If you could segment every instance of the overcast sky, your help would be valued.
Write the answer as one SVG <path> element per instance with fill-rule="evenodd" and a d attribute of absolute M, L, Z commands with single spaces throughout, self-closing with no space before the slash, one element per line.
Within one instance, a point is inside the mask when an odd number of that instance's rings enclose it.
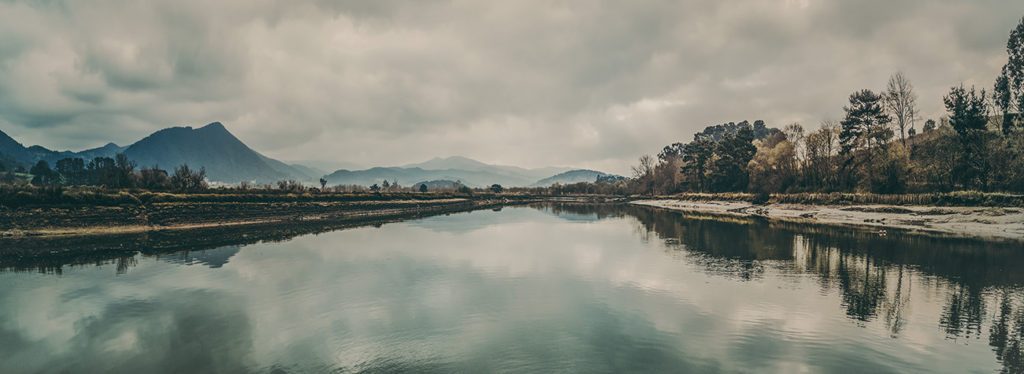
<path fill-rule="evenodd" d="M 24 143 L 77 151 L 111 142 L 127 145 L 158 129 L 174 125 L 200 126 L 218 120 L 254 149 L 281 160 L 334 160 L 367 165 L 406 164 L 438 156 L 465 155 L 485 162 L 526 166 L 577 166 L 621 173 L 642 153 L 657 153 L 664 144 L 692 139 L 692 133 L 710 124 L 760 119 L 777 128 L 794 121 L 815 129 L 822 120 L 840 118 L 848 96 L 856 88 L 882 89 L 890 74 L 901 69 L 917 88 L 924 117 L 941 115 L 941 95 L 960 81 L 989 88 L 1005 60 L 1005 39 L 1024 14 L 1024 0 L 951 1 L 839 0 L 583 1 L 322 1 L 318 2 L 242 0 L 106 1 L 0 1 L 0 129 Z"/>

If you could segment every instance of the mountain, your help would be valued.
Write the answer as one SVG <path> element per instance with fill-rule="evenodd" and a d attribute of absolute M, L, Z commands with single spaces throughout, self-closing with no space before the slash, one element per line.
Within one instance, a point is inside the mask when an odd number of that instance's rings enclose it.
<path fill-rule="evenodd" d="M 1 131 L 0 132 L 0 155 L 10 158 L 19 163 L 28 164 L 34 160 L 35 155 L 20 143 Z"/>
<path fill-rule="evenodd" d="M 569 184 L 583 182 L 595 182 L 598 177 L 609 176 L 611 175 L 594 170 L 580 169 L 568 171 L 539 180 L 532 185 L 534 186 L 547 187 L 556 183 L 561 184 Z M 615 178 L 619 176 L 611 176 Z"/>
<path fill-rule="evenodd" d="M 160 130 L 126 148 L 124 153 L 141 166 L 159 165 L 163 169 L 170 170 L 185 163 L 193 168 L 205 167 L 208 180 L 226 183 L 236 183 L 244 181 L 259 183 L 270 183 L 285 179 L 312 180 L 311 176 L 282 162 L 266 157 L 251 149 L 232 134 L 218 121 L 197 129 L 190 127 L 174 127 Z"/>
<path fill-rule="evenodd" d="M 481 172 L 482 171 L 504 175 L 514 178 L 524 178 L 528 180 L 536 180 L 548 176 L 570 170 L 570 168 L 558 167 L 547 167 L 543 168 L 529 169 L 513 166 L 487 164 L 482 162 L 461 156 L 450 156 L 452 157 L 442 158 L 437 157 L 422 163 L 401 166 L 404 168 L 420 168 L 426 170 L 456 170 Z"/>
<path fill-rule="evenodd" d="M 568 170 L 567 168 L 547 168 L 529 169 L 512 166 L 486 164 L 466 157 L 456 156 L 445 158 L 435 158 L 421 163 L 390 167 L 378 167 L 362 170 L 338 170 L 326 177 L 329 184 L 352 184 L 365 186 L 380 183 L 384 180 L 393 181 L 397 180 L 401 185 L 410 185 L 415 182 L 442 180 L 451 181 L 458 181 L 470 187 L 485 187 L 494 184 L 500 184 L 507 187 L 520 186 L 529 186 L 539 179 Z"/>
<path fill-rule="evenodd" d="M 293 166 L 265 156 L 251 149 L 232 134 L 218 121 L 200 128 L 174 127 L 160 130 L 127 147 L 123 147 L 113 143 L 79 152 L 55 151 L 37 145 L 26 147 L 0 131 L 0 159 L 10 159 L 27 168 L 41 160 L 47 161 L 52 166 L 61 158 L 83 158 L 87 162 L 96 157 L 113 157 L 119 153 L 124 153 L 140 167 L 158 166 L 170 172 L 176 167 L 186 163 L 193 168 L 205 167 L 209 181 L 228 183 L 247 181 L 258 183 L 271 183 L 284 179 L 293 179 L 304 182 L 311 182 L 322 176 L 322 172 L 301 166 Z"/>

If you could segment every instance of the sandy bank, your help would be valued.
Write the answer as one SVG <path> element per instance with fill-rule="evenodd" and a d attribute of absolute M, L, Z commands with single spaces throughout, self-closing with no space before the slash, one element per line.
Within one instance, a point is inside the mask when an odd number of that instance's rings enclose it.
<path fill-rule="evenodd" d="M 762 217 L 767 219 L 789 222 L 855 227 L 876 230 L 901 230 L 920 233 L 994 240 L 1024 241 L 1024 209 L 1018 208 L 983 207 L 939 207 L 917 206 L 861 205 L 827 206 L 823 205 L 781 204 L 756 205 L 746 202 L 724 201 L 659 200 L 636 200 L 633 204 L 651 206 L 686 212 L 733 217 Z"/>

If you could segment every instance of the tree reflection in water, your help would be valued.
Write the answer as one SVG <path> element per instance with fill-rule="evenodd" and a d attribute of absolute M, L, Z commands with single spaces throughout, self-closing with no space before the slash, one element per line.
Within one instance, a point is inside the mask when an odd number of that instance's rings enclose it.
<path fill-rule="evenodd" d="M 923 236 L 896 232 L 883 237 L 871 232 L 847 229 L 768 222 L 754 219 L 717 219 L 640 206 L 563 204 L 544 207 L 558 214 L 593 215 L 599 217 L 632 217 L 641 231 L 645 231 L 651 240 L 664 240 L 670 250 L 684 252 L 687 258 L 713 274 L 748 280 L 762 277 L 766 267 L 785 273 L 806 274 L 816 277 L 823 290 L 839 290 L 844 314 L 860 325 L 880 320 L 893 338 L 898 337 L 907 323 L 915 283 L 934 287 L 945 299 L 937 326 L 949 339 L 979 340 L 987 330 L 989 343 L 1006 373 L 1024 373 L 1024 260 L 1024 253 L 1019 243 L 987 242 L 966 239 Z"/>

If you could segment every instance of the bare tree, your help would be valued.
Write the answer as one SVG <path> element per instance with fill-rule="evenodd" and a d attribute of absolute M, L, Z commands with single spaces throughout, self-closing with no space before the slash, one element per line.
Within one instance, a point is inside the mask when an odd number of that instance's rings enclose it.
<path fill-rule="evenodd" d="M 641 192 L 653 193 L 653 189 L 654 181 L 653 174 L 655 167 L 655 162 L 653 157 L 649 155 L 644 155 L 639 158 L 639 165 L 632 167 L 634 177 L 641 187 L 643 191 Z"/>
<path fill-rule="evenodd" d="M 793 146 L 798 160 L 802 162 L 807 160 L 806 154 L 805 139 L 805 133 L 802 125 L 794 122 L 784 127 L 783 132 L 786 138 Z"/>
<path fill-rule="evenodd" d="M 638 179 L 642 178 L 651 174 L 654 168 L 654 160 L 652 156 L 648 155 L 644 155 L 639 158 L 639 165 L 632 167 L 634 178 Z"/>
<path fill-rule="evenodd" d="M 906 144 L 906 136 L 907 130 L 913 128 L 918 114 L 916 103 L 917 96 L 909 80 L 904 76 L 902 72 L 897 72 L 889 79 L 885 96 L 885 104 L 887 109 L 893 114 L 893 118 L 900 130 L 901 140 L 904 145 Z"/>

